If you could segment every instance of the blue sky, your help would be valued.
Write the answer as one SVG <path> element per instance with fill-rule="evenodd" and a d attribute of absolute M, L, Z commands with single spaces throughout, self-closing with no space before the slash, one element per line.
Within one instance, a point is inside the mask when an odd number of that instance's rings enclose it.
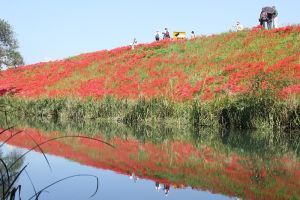
<path fill-rule="evenodd" d="M 228 30 L 239 20 L 245 27 L 251 27 L 258 24 L 258 19 L 261 8 L 268 5 L 275 5 L 279 13 L 279 24 L 284 25 L 300 23 L 300 17 L 299 13 L 300 5 L 300 0 L 253 0 L 249 1 L 239 0 L 187 0 L 183 1 L 177 0 L 151 0 L 147 1 L 139 0 L 113 1 L 93 0 L 0 0 L 1 7 L 0 18 L 4 19 L 10 23 L 13 27 L 20 45 L 20 51 L 24 58 L 27 64 L 53 59 L 60 59 L 86 52 L 90 52 L 105 49 L 110 49 L 121 46 L 128 45 L 135 36 L 139 43 L 146 43 L 154 40 L 154 34 L 156 30 L 162 31 L 165 26 L 171 31 L 185 31 L 189 32 L 194 30 L 196 34 L 208 34 L 224 32 Z"/>

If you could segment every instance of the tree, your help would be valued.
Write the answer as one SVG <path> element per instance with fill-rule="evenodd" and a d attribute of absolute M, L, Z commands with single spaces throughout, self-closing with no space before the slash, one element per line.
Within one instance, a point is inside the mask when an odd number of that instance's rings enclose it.
<path fill-rule="evenodd" d="M 22 58 L 21 54 L 17 51 L 18 47 L 18 44 L 11 26 L 4 20 L 0 19 L 0 68 L 1 70 L 3 66 L 12 66 L 16 67 L 16 66 L 24 64 L 23 58 Z"/>

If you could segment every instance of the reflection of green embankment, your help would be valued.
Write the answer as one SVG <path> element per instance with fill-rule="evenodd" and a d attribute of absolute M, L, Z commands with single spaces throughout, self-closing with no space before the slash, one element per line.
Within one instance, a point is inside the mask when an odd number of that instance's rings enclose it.
<path fill-rule="evenodd" d="M 152 131 L 160 131 L 166 133 L 152 134 L 147 128 L 133 129 L 122 127 L 111 127 L 106 124 L 101 127 L 100 123 L 94 127 L 80 126 L 71 128 L 61 124 L 56 126 L 53 122 L 52 126 L 37 129 L 27 128 L 23 125 L 19 127 L 30 134 L 40 142 L 52 137 L 68 134 L 88 133 L 83 130 L 90 130 L 91 135 L 98 138 L 107 139 L 117 147 L 113 149 L 93 141 L 78 139 L 52 142 L 43 147 L 46 152 L 62 156 L 88 165 L 111 170 L 126 174 L 134 172 L 143 178 L 148 178 L 160 182 L 169 183 L 177 187 L 191 186 L 196 189 L 207 190 L 218 193 L 246 198 L 265 199 L 287 199 L 300 197 L 298 189 L 300 185 L 300 167 L 297 146 L 289 144 L 288 140 L 281 140 L 275 136 L 262 136 L 262 134 L 249 133 L 241 135 L 240 134 L 224 133 L 220 135 L 203 132 L 195 135 L 187 131 L 171 128 L 166 129 L 153 127 Z M 17 146 L 28 147 L 34 145 L 26 134 L 21 134 L 11 142 Z M 38 127 L 39 123 L 31 122 L 29 126 Z M 154 138 L 158 135 L 163 135 L 163 138 Z M 293 138 L 292 141 L 299 141 L 299 138 Z M 272 144 L 269 138 L 273 137 Z M 62 133 L 58 129 L 63 129 Z"/>
<path fill-rule="evenodd" d="M 6 121 L 3 114 L 0 111 L 0 127 L 8 127 L 11 125 L 17 124 L 23 127 L 35 128 L 44 132 L 61 132 L 67 134 L 82 134 L 93 137 L 101 132 L 101 136 L 107 139 L 118 137 L 125 138 L 130 137 L 140 141 L 140 142 L 149 141 L 153 143 L 163 143 L 164 141 L 183 140 L 195 145 L 198 146 L 202 143 L 214 147 L 219 151 L 226 152 L 236 152 L 242 155 L 257 155 L 261 157 L 267 157 L 271 155 L 282 155 L 293 151 L 298 157 L 300 153 L 299 142 L 300 144 L 300 135 L 296 134 L 276 133 L 268 131 L 259 130 L 255 131 L 230 131 L 219 130 L 209 127 L 201 127 L 194 129 L 194 127 L 182 125 L 183 126 L 175 126 L 172 124 L 159 124 L 153 125 L 141 124 L 137 126 L 126 125 L 112 121 L 105 120 L 81 121 L 68 121 L 64 122 L 48 120 L 47 118 L 26 118 L 20 120 L 9 115 Z"/>

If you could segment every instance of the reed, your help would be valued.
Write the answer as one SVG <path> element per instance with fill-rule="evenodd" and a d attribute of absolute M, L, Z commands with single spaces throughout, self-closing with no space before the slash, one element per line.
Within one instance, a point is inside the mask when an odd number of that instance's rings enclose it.
<path fill-rule="evenodd" d="M 136 101 L 122 100 L 116 99 L 112 97 L 107 97 L 102 100 L 89 99 L 85 101 L 65 98 L 61 99 L 60 98 L 31 100 L 19 99 L 8 97 L 1 97 L 0 100 L 5 107 L 1 108 L 11 115 L 9 118 L 14 117 L 23 119 L 30 118 L 41 119 L 38 121 L 54 121 L 73 124 L 74 123 L 85 124 L 103 120 L 131 126 L 147 125 L 151 126 L 159 124 L 170 124 L 177 126 L 182 126 L 191 127 L 197 129 L 204 127 L 208 127 L 217 131 L 218 129 L 231 130 L 237 129 L 244 130 L 268 129 L 269 131 L 287 133 L 295 133 L 299 131 L 300 123 L 300 102 L 296 100 L 283 101 L 266 92 L 259 93 L 255 92 L 241 95 L 234 98 L 228 97 L 209 102 L 196 100 L 192 101 L 176 102 L 164 98 L 146 99 L 140 99 Z"/>

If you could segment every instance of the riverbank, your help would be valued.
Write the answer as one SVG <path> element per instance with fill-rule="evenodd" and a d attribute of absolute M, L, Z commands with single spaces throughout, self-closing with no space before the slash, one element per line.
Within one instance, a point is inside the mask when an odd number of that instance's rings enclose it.
<path fill-rule="evenodd" d="M 40 118 L 47 121 L 58 121 L 72 123 L 86 123 L 101 120 L 112 121 L 118 123 L 126 124 L 131 126 L 150 125 L 169 124 L 173 126 L 184 126 L 196 129 L 209 128 L 217 131 L 222 130 L 259 130 L 271 132 L 278 132 L 299 134 L 300 120 L 300 104 L 298 100 L 280 101 L 275 99 L 263 93 L 259 95 L 247 94 L 234 99 L 230 98 L 207 102 L 194 101 L 176 102 L 165 99 L 141 99 L 136 101 L 124 100 L 120 100 L 110 97 L 105 98 L 101 101 L 90 98 L 86 100 L 63 98 L 28 100 L 22 98 L 6 97 L 1 97 L 0 102 L 2 106 L 2 111 L 6 112 L 7 117 L 12 118 L 24 119 L 29 118 Z"/>

